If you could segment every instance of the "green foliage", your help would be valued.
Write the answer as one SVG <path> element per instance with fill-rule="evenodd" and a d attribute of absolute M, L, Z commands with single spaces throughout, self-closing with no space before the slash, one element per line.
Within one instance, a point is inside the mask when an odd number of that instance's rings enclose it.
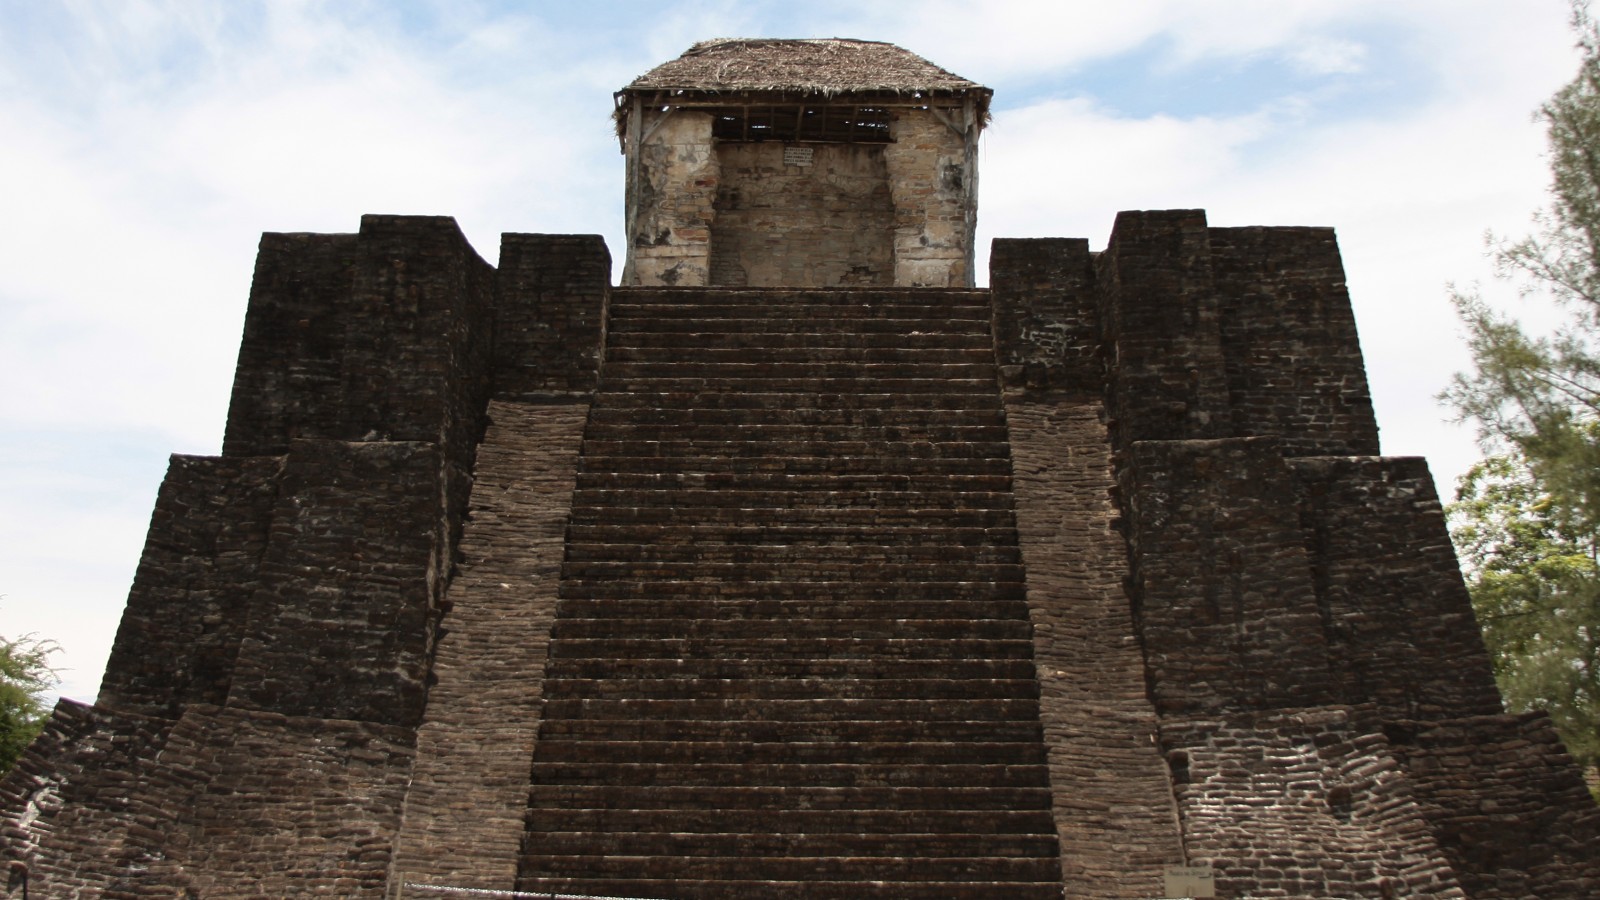
<path fill-rule="evenodd" d="M 0 637 L 0 774 L 9 771 L 42 727 L 48 716 L 47 694 L 57 683 L 56 673 L 48 663 L 49 656 L 59 649 L 54 643 L 27 635 L 14 640 Z"/>
<path fill-rule="evenodd" d="M 1473 602 L 1507 707 L 1515 711 L 1542 709 L 1548 712 L 1572 754 L 1585 766 L 1600 765 L 1600 558 L 1596 532 L 1575 522 L 1568 509 L 1547 491 L 1520 455 L 1496 455 L 1477 465 L 1463 478 L 1452 511 L 1454 537 L 1469 580 Z"/>
<path fill-rule="evenodd" d="M 1552 176 L 1550 206 L 1535 217 L 1535 234 L 1517 241 L 1490 240 L 1499 277 L 1514 282 L 1525 300 L 1547 300 L 1559 324 L 1544 333 L 1531 332 L 1521 321 L 1495 311 L 1478 294 L 1457 292 L 1453 299 L 1467 330 L 1474 371 L 1457 375 L 1442 398 L 1478 428 L 1481 441 L 1493 455 L 1463 477 L 1451 515 L 1473 600 L 1508 708 L 1548 710 L 1570 751 L 1590 765 L 1600 764 L 1600 572 L 1595 565 L 1600 533 L 1600 33 L 1585 0 L 1573 0 L 1572 24 L 1583 59 L 1576 77 L 1541 107 L 1537 118 L 1547 126 Z"/>

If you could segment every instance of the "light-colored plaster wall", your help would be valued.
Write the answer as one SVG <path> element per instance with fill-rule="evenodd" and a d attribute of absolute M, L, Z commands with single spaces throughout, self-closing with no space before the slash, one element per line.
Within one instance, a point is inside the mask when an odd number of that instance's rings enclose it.
<path fill-rule="evenodd" d="M 709 113 L 686 111 L 663 113 L 658 110 L 645 113 L 641 136 L 645 136 L 636 158 L 628 161 L 628 261 L 623 280 L 625 284 L 652 285 L 705 286 L 709 281 L 710 230 L 720 175 L 711 133 L 712 119 Z"/>
<path fill-rule="evenodd" d="M 627 178 L 629 249 L 623 284 L 694 286 L 713 284 L 796 287 L 871 285 L 969 287 L 973 285 L 973 238 L 976 216 L 976 126 L 969 111 L 901 108 L 893 112 L 891 144 L 800 144 L 814 151 L 812 166 L 784 165 L 784 143 L 715 143 L 710 112 L 635 108 L 630 114 Z"/>
<path fill-rule="evenodd" d="M 972 257 L 976 209 L 976 160 L 969 141 L 926 109 L 896 109 L 892 123 L 894 142 L 886 146 L 886 160 L 897 217 L 894 240 L 896 286 L 968 287 L 973 285 Z"/>
<path fill-rule="evenodd" d="M 812 287 L 892 285 L 894 277 L 893 240 L 895 216 L 882 144 L 802 144 L 726 142 L 716 146 L 722 177 L 712 229 L 712 284 L 725 285 Z M 791 147 L 811 151 L 809 164 L 786 164 L 785 151 Z"/>

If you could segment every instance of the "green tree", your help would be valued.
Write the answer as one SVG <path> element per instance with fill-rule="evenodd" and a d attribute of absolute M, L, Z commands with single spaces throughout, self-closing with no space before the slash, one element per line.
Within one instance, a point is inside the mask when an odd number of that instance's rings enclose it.
<path fill-rule="evenodd" d="M 1455 525 L 1452 533 L 1469 579 L 1473 602 L 1505 701 L 1514 710 L 1542 709 L 1548 712 L 1571 753 L 1585 766 L 1600 765 L 1600 544 L 1594 531 L 1575 524 L 1565 507 L 1544 488 L 1522 456 L 1508 454 L 1489 457 L 1463 476 L 1452 511 Z"/>
<path fill-rule="evenodd" d="M 59 649 L 54 642 L 38 639 L 30 634 L 14 640 L 0 637 L 0 774 L 9 771 L 43 726 L 49 714 L 47 694 L 58 682 L 55 670 L 48 664 L 49 657 Z"/>
<path fill-rule="evenodd" d="M 1453 298 L 1466 329 L 1474 369 L 1458 375 L 1441 397 L 1476 427 L 1490 458 L 1462 479 L 1452 516 L 1473 598 L 1510 709 L 1548 709 L 1569 748 L 1591 765 L 1600 761 L 1600 707 L 1597 703 L 1596 598 L 1600 591 L 1595 565 L 1596 536 L 1600 534 L 1600 34 L 1586 0 L 1573 0 L 1572 24 L 1582 58 L 1577 75 L 1537 111 L 1547 130 L 1552 178 L 1549 207 L 1535 216 L 1534 234 L 1516 241 L 1490 239 L 1498 276 L 1515 284 L 1525 300 L 1545 301 L 1558 324 L 1539 332 L 1494 309 L 1474 292 L 1456 292 Z"/>

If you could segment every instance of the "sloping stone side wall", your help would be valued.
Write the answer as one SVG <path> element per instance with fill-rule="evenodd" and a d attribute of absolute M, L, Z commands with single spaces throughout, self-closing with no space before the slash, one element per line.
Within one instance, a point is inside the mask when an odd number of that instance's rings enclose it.
<path fill-rule="evenodd" d="M 1182 716 L 1319 705 L 1339 701 L 1329 676 L 1327 650 L 1295 507 L 1282 501 L 1293 489 L 1287 468 L 1270 439 L 1140 442 L 1131 448 L 1130 541 L 1135 550 L 1133 569 L 1135 616 L 1144 643 L 1151 696 L 1160 714 Z"/>
<path fill-rule="evenodd" d="M 1417 458 L 1325 457 L 1290 461 L 1332 664 L 1345 702 L 1375 705 L 1382 719 L 1498 714 L 1502 707 L 1464 582 L 1457 568 L 1441 506 L 1425 462 Z"/>
<path fill-rule="evenodd" d="M 40 895 L 69 897 L 276 896 L 381 896 L 386 881 L 433 669 L 435 646 L 490 390 L 497 318 L 507 325 L 503 349 L 518 362 L 503 381 L 518 392 L 568 395 L 592 386 L 599 359 L 609 264 L 598 238 L 507 236 L 513 267 L 503 280 L 472 251 L 451 219 L 367 216 L 358 235 L 267 235 L 263 241 L 222 458 L 175 457 L 162 490 L 100 702 L 93 710 L 63 703 L 47 735 L 4 783 L 6 854 L 31 865 Z"/>
<path fill-rule="evenodd" d="M 222 704 L 226 699 L 252 593 L 266 545 L 283 465 L 282 457 L 202 457 L 174 455 L 156 501 L 146 544 L 101 687 L 100 704 L 127 712 L 175 719 L 189 703 Z"/>
<path fill-rule="evenodd" d="M 1460 874 L 1462 884 L 1472 898 L 1585 898 L 1600 890 L 1600 814 L 1574 762 L 1562 746 L 1546 714 L 1532 713 L 1516 716 L 1502 714 L 1441 719 L 1430 722 L 1396 721 L 1384 726 L 1391 747 L 1415 785 L 1415 794 L 1444 852 Z"/>
<path fill-rule="evenodd" d="M 1143 663 L 1123 583 L 1127 567 L 1125 544 L 1117 530 L 1109 447 L 1097 401 L 1042 402 L 1011 393 L 1006 403 L 1019 539 L 1026 571 L 1040 693 L 1040 710 L 1049 757 L 1053 805 L 1062 851 L 1063 886 L 1066 898 L 1161 897 L 1163 869 L 1183 863 L 1177 811 L 1156 737 L 1158 718 L 1146 695 Z"/>
<path fill-rule="evenodd" d="M 110 712 L 61 699 L 40 736 L 0 784 L 0 834 L 6 860 L 22 862 L 30 868 L 29 894 L 66 900 L 99 897 L 135 872 L 160 871 L 159 840 L 175 826 L 177 807 L 166 788 L 170 783 L 169 771 L 154 762 L 165 745 L 172 721 Z"/>
<path fill-rule="evenodd" d="M 1326 228 L 1209 228 L 1211 265 L 1220 306 L 1221 333 L 1235 434 L 1277 437 L 1287 456 L 1330 455 L 1376 455 L 1379 451 L 1378 436 L 1352 310 L 1334 232 Z"/>
<path fill-rule="evenodd" d="M 344 437 L 344 407 L 325 399 L 341 395 L 348 321 L 358 316 L 352 291 L 360 252 L 358 234 L 267 234 L 259 243 L 222 448 L 225 457 L 283 454 L 294 437 Z"/>
<path fill-rule="evenodd" d="M 432 639 L 450 558 L 437 445 L 405 442 L 297 441 L 288 453 L 278 501 L 233 676 L 227 705 L 289 715 L 365 721 L 415 728 L 422 716 Z"/>
<path fill-rule="evenodd" d="M 1322 706 L 1211 718 L 1167 719 L 1162 722 L 1162 746 L 1168 756 L 1184 818 L 1186 846 L 1191 859 L 1213 865 L 1218 897 L 1464 897 L 1452 867 L 1437 845 L 1413 792 L 1413 784 L 1381 736 L 1351 726 L 1346 707 Z"/>
<path fill-rule="evenodd" d="M 461 545 L 462 565 L 447 597 L 449 612 L 433 670 L 437 683 L 429 695 L 428 717 L 417 736 L 417 756 L 398 844 L 394 880 L 505 890 L 514 888 L 533 758 L 542 709 L 543 679 L 580 445 L 588 404 L 526 404 L 497 401 L 490 405 L 491 426 L 479 451 L 470 520 Z"/>
<path fill-rule="evenodd" d="M 1095 255 L 1066 241 L 997 241 L 993 256 L 997 352 L 1003 384 L 1031 400 L 1071 407 L 1091 392 L 1081 377 L 1104 365 L 1103 398 L 1129 560 L 1129 597 L 1162 752 L 1172 773 L 1187 862 L 1213 864 L 1224 896 L 1589 896 L 1600 843 L 1591 836 L 1596 809 L 1544 717 L 1517 720 L 1499 714 L 1498 700 L 1431 480 L 1421 460 L 1380 459 L 1354 325 L 1332 234 L 1322 229 L 1209 229 L 1199 211 L 1122 213 L 1106 252 Z M 1092 279 L 1077 277 L 1084 256 L 1092 257 Z"/>

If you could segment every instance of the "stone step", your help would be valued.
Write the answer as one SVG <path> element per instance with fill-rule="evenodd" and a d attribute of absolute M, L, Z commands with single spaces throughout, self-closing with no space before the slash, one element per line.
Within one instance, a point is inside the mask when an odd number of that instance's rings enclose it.
<path fill-rule="evenodd" d="M 675 810 L 616 808 L 547 808 L 539 810 L 539 825 L 552 831 L 645 832 L 661 828 L 664 814 L 672 832 L 683 834 L 859 835 L 902 834 L 1047 834 L 1055 828 L 1053 816 L 1045 810 L 839 810 L 777 809 L 753 810 Z M 582 743 L 570 745 L 577 751 L 592 744 Z"/>
<path fill-rule="evenodd" d="M 582 453 L 587 456 L 771 459 L 783 459 L 791 456 L 829 458 L 891 457 L 897 459 L 982 459 L 1005 458 L 1009 453 L 1009 445 L 1003 440 L 969 441 L 826 440 L 764 439 L 755 438 L 690 440 L 679 438 L 667 440 L 585 438 Z"/>
<path fill-rule="evenodd" d="M 800 638 L 700 638 L 696 639 L 650 638 L 569 638 L 551 642 L 549 651 L 551 659 L 613 659 L 621 657 L 638 658 L 730 659 L 753 658 L 778 660 L 851 659 L 871 658 L 941 660 L 1032 659 L 1032 642 L 1023 638 L 1017 640 L 818 637 Z"/>
<path fill-rule="evenodd" d="M 568 527 L 567 538 L 570 543 L 703 544 L 752 545 L 770 544 L 796 546 L 971 547 L 1016 546 L 1018 533 L 1011 525 L 969 527 L 944 525 L 932 516 L 900 522 L 887 520 L 863 523 L 833 523 L 763 524 L 768 516 L 780 510 L 795 512 L 844 512 L 839 510 L 780 507 L 764 509 L 711 507 L 723 521 L 632 521 L 603 524 L 604 506 L 583 506 L 583 520 Z M 1006 510 L 956 510 L 931 510 L 953 514 L 1002 512 Z M 614 507 L 627 510 L 658 509 L 665 507 Z M 685 507 L 685 517 L 693 510 L 706 507 Z"/>
<path fill-rule="evenodd" d="M 763 786 L 846 787 L 919 787 L 972 786 L 1006 788 L 1049 786 L 1048 768 L 1041 765 L 957 764 L 935 765 L 900 764 L 892 765 L 867 765 L 851 763 L 809 764 L 775 763 L 622 763 L 589 761 L 549 762 L 537 758 L 532 766 L 532 784 L 584 786 L 695 786 L 718 787 Z"/>
<path fill-rule="evenodd" d="M 961 580 L 1023 583 L 1025 579 L 1021 565 L 986 564 L 978 565 L 950 564 L 837 564 L 822 570 L 797 570 L 792 566 L 782 564 L 658 562 L 652 563 L 598 562 L 570 562 L 563 565 L 562 577 L 585 580 L 612 579 L 620 581 L 701 581 L 734 582 L 769 581 L 846 583 L 828 592 L 846 590 L 852 573 L 875 579 L 940 582 Z"/>
<path fill-rule="evenodd" d="M 919 491 L 856 489 L 756 490 L 720 487 L 647 489 L 600 489 L 580 487 L 573 493 L 571 502 L 574 507 L 594 507 L 615 506 L 637 508 L 660 506 L 679 507 L 733 507 L 749 509 L 802 508 L 987 509 L 1012 509 L 1012 494 L 1008 491 Z"/>
<path fill-rule="evenodd" d="M 974 786 L 914 787 L 752 786 L 669 786 L 557 785 L 533 784 L 530 789 L 530 809 L 604 808 L 687 810 L 848 810 L 879 811 L 928 809 L 1005 811 L 1048 810 L 1052 804 L 1048 787 L 993 788 Z"/>
<path fill-rule="evenodd" d="M 577 543 L 717 543 L 740 544 L 785 543 L 818 546 L 845 543 L 887 546 L 928 545 L 954 546 L 1009 545 L 1016 543 L 1013 513 L 1008 509 L 958 508 L 789 507 L 687 506 L 621 506 L 587 505 L 572 509 L 568 539 Z"/>
<path fill-rule="evenodd" d="M 762 880 L 959 881 L 986 882 L 1042 882 L 1059 879 L 1059 863 L 1055 856 L 1036 858 L 977 857 L 756 857 L 579 855 L 575 856 L 526 855 L 519 870 L 519 885 L 527 878 L 565 876 L 587 878 L 624 877 L 648 877 L 674 879 L 714 879 L 748 877 L 757 873 Z"/>
<path fill-rule="evenodd" d="M 611 617 L 683 618 L 741 620 L 785 620 L 803 618 L 855 619 L 859 618 L 890 619 L 1028 620 L 1029 606 L 1022 601 L 904 600 L 880 600 L 868 595 L 843 596 L 806 600 L 766 598 L 734 599 L 711 598 L 707 599 L 667 598 L 648 596 L 631 599 L 564 599 L 557 601 L 557 616 L 592 619 Z"/>
<path fill-rule="evenodd" d="M 692 764 L 826 764 L 896 765 L 907 764 L 929 765 L 983 762 L 992 764 L 1037 766 L 1046 764 L 1046 751 L 1040 743 L 1028 742 L 811 742 L 748 743 L 740 742 L 640 741 L 581 741 L 550 739 L 539 744 L 539 759 L 546 762 L 652 762 Z M 902 820 L 894 830 L 918 830 Z M 740 830 L 722 822 L 717 830 Z M 773 831 L 764 823 L 758 823 L 763 831 Z M 638 830 L 635 824 L 622 830 Z"/>
<path fill-rule="evenodd" d="M 713 833 L 677 832 L 669 821 L 659 823 L 664 831 L 589 831 L 541 829 L 530 833 L 524 852 L 537 856 L 584 855 L 731 857 L 791 856 L 796 857 L 918 857 L 930 859 L 971 855 L 978 850 L 988 857 L 1019 858 L 1042 857 L 1057 853 L 1058 840 L 1053 830 L 1047 834 L 1006 833 L 996 834 L 974 830 L 896 834 Z"/>
<path fill-rule="evenodd" d="M 678 487 L 637 489 L 579 487 L 571 496 L 574 507 L 620 507 L 627 508 L 670 507 L 730 507 L 748 509 L 896 509 L 997 510 L 1012 509 L 1013 496 L 1009 491 L 965 491 L 948 489 L 940 491 L 916 491 L 852 488 L 830 490 L 818 486 L 805 490 L 776 490 L 746 489 L 715 486 L 695 488 Z"/>
<path fill-rule="evenodd" d="M 1015 519 L 1010 509 L 902 509 L 855 506 L 851 508 L 795 508 L 791 506 L 769 506 L 765 508 L 724 508 L 720 506 L 574 506 L 570 517 L 574 525 L 612 524 L 617 525 L 723 525 L 727 527 L 896 528 L 1011 528 Z"/>
<path fill-rule="evenodd" d="M 590 413 L 588 427 L 616 425 L 697 426 L 857 426 L 915 428 L 944 427 L 1005 427 L 1004 411 L 997 408 L 976 410 L 910 409 L 821 409 L 811 408 L 719 409 L 626 407 L 622 408 L 595 408 Z"/>
<path fill-rule="evenodd" d="M 988 311 L 965 314 L 931 308 L 905 307 L 894 316 L 834 318 L 814 311 L 794 309 L 763 316 L 751 310 L 722 309 L 719 316 L 676 318 L 645 314 L 642 308 L 618 311 L 614 306 L 608 321 L 608 340 L 614 335 L 625 341 L 637 334 L 667 335 L 672 334 L 705 336 L 708 346 L 726 346 L 720 335 L 783 333 L 805 335 L 849 334 L 856 335 L 893 335 L 910 343 L 925 334 L 968 337 L 987 341 L 992 333 Z"/>
<path fill-rule="evenodd" d="M 772 347 L 754 346 L 748 341 L 725 340 L 730 337 L 698 333 L 695 341 L 683 340 L 676 346 L 633 346 L 609 344 L 606 349 L 607 372 L 615 374 L 630 365 L 671 366 L 690 364 L 714 366 L 754 365 L 771 367 L 808 366 L 890 366 L 894 367 L 961 364 L 987 367 L 992 372 L 995 359 L 992 350 L 965 336 L 956 336 L 971 346 L 957 347 L 860 346 L 856 347 L 822 347 L 818 346 Z"/>
<path fill-rule="evenodd" d="M 741 474 L 851 476 L 869 475 L 879 477 L 912 474 L 925 477 L 941 474 L 960 475 L 1011 476 L 1011 461 L 1007 458 L 955 458 L 834 457 L 796 456 L 763 458 L 713 455 L 695 457 L 643 456 L 610 456 L 591 453 L 579 458 L 579 473 L 708 474 Z"/>
<path fill-rule="evenodd" d="M 748 389 L 706 390 L 703 385 L 688 389 L 664 387 L 622 391 L 603 382 L 594 398 L 594 409 L 637 409 L 660 410 L 692 409 L 861 411 L 871 413 L 926 410 L 998 412 L 1002 410 L 999 394 L 992 384 L 980 387 L 910 393 L 880 390 L 782 390 L 769 385 L 751 385 Z"/>
<path fill-rule="evenodd" d="M 941 302 L 965 305 L 986 305 L 990 303 L 990 290 L 981 288 L 910 287 L 880 286 L 811 288 L 803 287 L 751 287 L 729 286 L 698 287 L 650 286 L 620 286 L 611 290 L 614 301 L 620 303 L 655 303 L 685 306 L 707 302 L 720 304 L 741 303 L 766 306 L 779 305 L 800 301 L 837 305 L 852 305 L 911 301 L 922 302 Z"/>
<path fill-rule="evenodd" d="M 649 878 L 624 879 L 546 878 L 523 878 L 518 881 L 519 890 L 575 897 L 619 897 L 673 900 L 827 900 L 1001 900 L 1060 900 L 1063 893 L 1058 879 L 1040 883 L 950 882 L 927 881 L 907 882 L 889 880 L 857 881 L 746 879 L 699 880 L 677 877 L 669 879 Z"/>
<path fill-rule="evenodd" d="M 612 332 L 607 335 L 606 353 L 662 350 L 681 351 L 686 348 L 705 348 L 717 351 L 743 349 L 779 351 L 850 350 L 924 351 L 929 350 L 976 350 L 993 356 L 993 343 L 987 332 L 973 328 L 966 322 L 958 332 L 892 330 L 888 331 L 818 331 L 813 327 L 803 331 L 751 331 L 733 332 L 719 329 L 721 323 L 707 324 L 706 330 L 640 331 Z"/>
<path fill-rule="evenodd" d="M 553 658 L 546 663 L 546 678 L 553 682 L 558 679 L 793 679 L 829 679 L 858 682 L 871 680 L 974 679 L 1017 680 L 1036 678 L 1032 659 L 880 659 L 858 658 L 836 659 L 692 659 L 670 658 L 622 659 L 575 659 Z"/>
<path fill-rule="evenodd" d="M 603 375 L 607 384 L 637 382 L 654 379 L 756 382 L 751 387 L 786 381 L 845 381 L 868 382 L 887 381 L 992 382 L 995 373 L 992 360 L 944 362 L 929 358 L 906 362 L 818 361 L 781 362 L 762 360 L 740 361 L 719 361 L 705 358 L 704 353 L 682 353 L 687 358 L 650 362 L 605 361 Z"/>
<path fill-rule="evenodd" d="M 994 386 L 994 378 L 969 375 L 944 375 L 934 371 L 939 367 L 929 367 L 923 375 L 898 376 L 885 374 L 799 375 L 777 375 L 733 374 L 720 376 L 668 375 L 614 376 L 606 369 L 602 370 L 602 388 L 607 392 L 634 394 L 680 394 L 709 395 L 727 393 L 745 394 L 796 393 L 830 396 L 844 394 L 897 396 L 922 394 L 955 395 L 980 392 Z M 914 405 L 910 400 L 902 405 Z"/>
<path fill-rule="evenodd" d="M 823 565 L 878 562 L 901 565 L 920 563 L 964 561 L 980 564 L 1017 564 L 1021 562 L 1020 550 L 1013 546 L 966 546 L 949 544 L 882 546 L 841 543 L 830 545 L 798 545 L 775 543 L 664 542 L 648 544 L 626 543 L 580 543 L 569 541 L 566 548 L 567 563 L 614 562 L 654 563 L 659 562 L 754 563 L 759 564 Z"/>
<path fill-rule="evenodd" d="M 1026 619 L 831 619 L 825 618 L 785 620 L 660 618 L 631 619 L 609 618 L 582 619 L 561 617 L 552 625 L 552 640 L 645 639 L 704 641 L 775 639 L 853 639 L 857 640 L 906 639 L 1025 640 L 1031 636 L 1031 623 Z"/>
<path fill-rule="evenodd" d="M 565 601 L 580 602 L 593 599 L 621 600 L 642 598 L 668 600 L 688 599 L 801 601 L 806 602 L 847 600 L 856 601 L 913 600 L 918 601 L 1026 601 L 1026 587 L 1020 580 L 1007 581 L 938 579 L 914 580 L 898 579 L 880 580 L 881 567 L 872 567 L 872 571 L 818 573 L 811 581 L 741 580 L 723 577 L 715 580 L 676 579 L 566 578 L 560 584 L 560 597 Z M 785 572 L 790 579 L 797 573 Z M 850 581 L 851 574 L 861 576 Z"/>
<path fill-rule="evenodd" d="M 810 743 L 829 742 L 844 745 L 863 743 L 975 742 L 980 743 L 1042 742 L 1042 728 L 1037 720 L 1008 721 L 847 720 L 782 721 L 762 719 L 732 721 L 724 719 L 543 719 L 540 724 L 539 741 L 611 742 L 624 741 L 661 742 L 665 741 L 758 743 Z M 617 807 L 649 806 L 643 798 L 618 797 Z M 984 808 L 999 809 L 1050 808 L 1047 800 L 1043 806 L 1025 807 L 1001 804 Z M 695 808 L 716 809 L 715 804 Z M 868 805 L 862 809 L 888 808 Z"/>
<path fill-rule="evenodd" d="M 933 496 L 968 493 L 1010 493 L 1012 481 L 1009 475 L 978 475 L 904 474 L 796 475 L 760 472 L 687 473 L 580 472 L 576 484 L 577 491 L 633 490 L 655 491 L 715 490 L 720 491 L 777 491 L 795 493 L 855 491 L 882 492 L 904 492 Z"/>
<path fill-rule="evenodd" d="M 771 303 L 786 302 L 784 298 L 812 296 L 831 302 L 871 302 L 876 298 L 917 297 L 948 298 L 950 302 L 987 303 L 990 292 L 987 288 L 915 287 L 890 286 L 810 287 L 759 287 L 737 286 L 683 287 L 661 285 L 621 286 L 613 289 L 614 295 L 621 298 L 653 298 L 651 302 L 697 302 L 699 298 L 728 298 L 722 302 L 742 301 Z"/>
<path fill-rule="evenodd" d="M 987 323 L 991 317 L 990 303 L 973 298 L 924 298 L 906 297 L 853 300 L 817 295 L 783 302 L 707 296 L 696 302 L 665 302 L 657 299 L 615 295 L 607 306 L 611 321 L 659 320 L 702 321 L 755 318 L 833 322 L 938 317 L 956 320 L 973 319 Z"/>
<path fill-rule="evenodd" d="M 911 718 L 926 721 L 1038 721 L 1038 701 L 1030 699 L 969 700 L 811 699 L 785 700 L 742 699 L 648 699 L 626 700 L 558 698 L 545 700 L 543 715 L 548 720 L 567 718 L 598 719 L 655 719 L 670 720 L 702 719 L 738 721 L 755 718 L 765 721 L 873 721 Z"/>
<path fill-rule="evenodd" d="M 584 698 L 623 699 L 865 699 L 1039 699 L 1039 689 L 1035 678 L 1009 680 L 941 678 L 902 679 L 808 679 L 757 677 L 736 679 L 603 677 L 583 679 L 577 678 L 547 679 L 543 695 L 545 699 L 580 699 Z"/>
<path fill-rule="evenodd" d="M 585 445 L 597 441 L 683 443 L 755 443 L 775 446 L 781 443 L 817 444 L 950 443 L 979 443 L 987 445 L 1004 445 L 1009 438 L 1004 425 L 980 425 L 928 424 L 924 425 L 808 424 L 793 425 L 748 423 L 719 425 L 688 423 L 653 424 L 636 422 L 598 423 L 590 421 L 585 433 Z"/>

